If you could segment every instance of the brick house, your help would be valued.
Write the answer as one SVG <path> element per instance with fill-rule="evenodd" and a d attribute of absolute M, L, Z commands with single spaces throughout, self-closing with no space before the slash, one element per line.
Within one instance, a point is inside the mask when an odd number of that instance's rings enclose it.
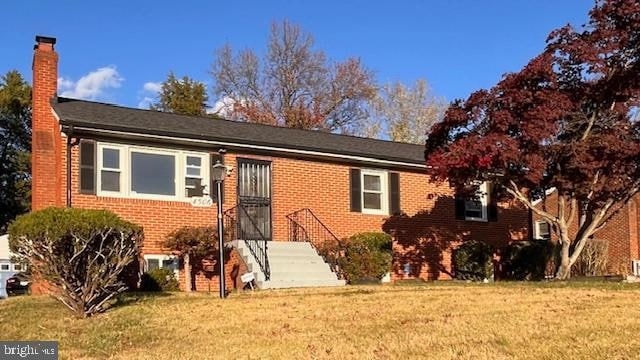
<path fill-rule="evenodd" d="M 451 279 L 451 250 L 466 239 L 483 240 L 498 246 L 529 238 L 529 216 L 527 211 L 511 202 L 496 204 L 488 194 L 476 201 L 456 201 L 453 191 L 446 183 L 430 181 L 423 155 L 423 146 L 319 132 L 180 115 L 122 107 L 101 103 L 62 98 L 56 95 L 58 56 L 54 49 L 56 39 L 38 36 L 34 47 L 33 70 L 33 143 L 32 147 L 33 211 L 51 206 L 108 209 L 144 227 L 145 235 L 141 262 L 145 268 L 172 267 L 182 282 L 179 265 L 161 244 L 168 233 L 183 225 L 216 225 L 216 196 L 210 175 L 212 165 L 219 161 L 234 168 L 223 184 L 222 200 L 225 219 L 233 230 L 234 249 L 226 271 L 229 286 L 237 286 L 237 275 L 249 270 L 255 273 L 261 287 L 275 287 L 343 284 L 309 245 L 328 238 L 343 238 L 362 231 L 386 231 L 394 235 L 392 279 Z M 217 287 L 218 276 L 214 269 L 204 266 L 195 277 L 195 286 L 198 291 Z"/>

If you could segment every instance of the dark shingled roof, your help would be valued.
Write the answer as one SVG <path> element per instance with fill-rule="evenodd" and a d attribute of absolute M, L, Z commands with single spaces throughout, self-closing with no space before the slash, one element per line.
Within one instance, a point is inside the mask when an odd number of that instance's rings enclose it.
<path fill-rule="evenodd" d="M 123 107 L 109 104 L 64 98 L 59 98 L 52 105 L 62 124 L 97 129 L 176 137 L 178 138 L 228 142 L 322 152 L 341 155 L 347 155 L 418 164 L 424 164 L 424 145 L 418 145 L 327 133 L 318 131 L 285 128 L 274 126 L 233 121 L 213 118 L 189 116 Z"/>

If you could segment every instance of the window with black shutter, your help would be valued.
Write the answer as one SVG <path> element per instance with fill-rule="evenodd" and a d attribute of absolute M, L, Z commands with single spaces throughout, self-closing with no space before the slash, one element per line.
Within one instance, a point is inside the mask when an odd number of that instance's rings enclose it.
<path fill-rule="evenodd" d="M 87 140 L 81 140 L 79 148 L 80 148 L 80 169 L 79 174 L 80 192 L 84 194 L 96 194 L 96 145 L 95 141 Z"/>
<path fill-rule="evenodd" d="M 400 178 L 399 173 L 389 173 L 389 215 L 397 215 L 401 213 L 400 192 Z"/>
<path fill-rule="evenodd" d="M 461 220 L 485 222 L 493 222 L 497 221 L 497 203 L 493 194 L 493 187 L 489 182 L 484 182 L 478 186 L 478 192 L 475 197 L 469 198 L 455 197 L 455 218 Z"/>
<path fill-rule="evenodd" d="M 362 208 L 361 191 L 362 193 L 361 186 L 361 178 L 360 169 L 350 169 L 350 208 L 352 212 L 361 212 Z"/>

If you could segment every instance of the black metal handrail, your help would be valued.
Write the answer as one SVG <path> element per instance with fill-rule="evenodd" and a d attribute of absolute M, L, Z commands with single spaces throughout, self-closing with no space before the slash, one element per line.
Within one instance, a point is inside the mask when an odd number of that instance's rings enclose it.
<path fill-rule="evenodd" d="M 242 205 L 237 205 L 232 208 L 225 211 L 224 214 L 225 229 L 227 229 L 231 241 L 236 240 L 244 240 L 250 252 L 258 264 L 265 277 L 265 281 L 270 279 L 270 268 L 267 254 L 268 242 L 266 238 L 253 219 Z"/>
<path fill-rule="evenodd" d="M 339 278 L 343 277 L 338 261 L 342 251 L 342 243 L 338 238 L 309 208 L 304 208 L 287 215 L 289 235 L 289 241 L 304 242 L 309 242 L 330 266 L 332 271 L 337 274 Z"/>

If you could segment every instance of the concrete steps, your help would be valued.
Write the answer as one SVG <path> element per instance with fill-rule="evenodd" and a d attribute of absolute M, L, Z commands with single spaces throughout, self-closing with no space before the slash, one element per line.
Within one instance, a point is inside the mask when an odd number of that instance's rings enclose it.
<path fill-rule="evenodd" d="M 329 266 L 309 243 L 303 242 L 269 241 L 267 255 L 271 272 L 270 280 L 266 280 L 258 264 L 253 257 L 244 241 L 239 240 L 232 243 L 244 260 L 248 267 L 250 272 L 253 272 L 258 287 L 265 289 L 304 287 L 315 287 L 344 286 L 346 281 L 337 279 L 336 274 L 332 272 Z"/>

